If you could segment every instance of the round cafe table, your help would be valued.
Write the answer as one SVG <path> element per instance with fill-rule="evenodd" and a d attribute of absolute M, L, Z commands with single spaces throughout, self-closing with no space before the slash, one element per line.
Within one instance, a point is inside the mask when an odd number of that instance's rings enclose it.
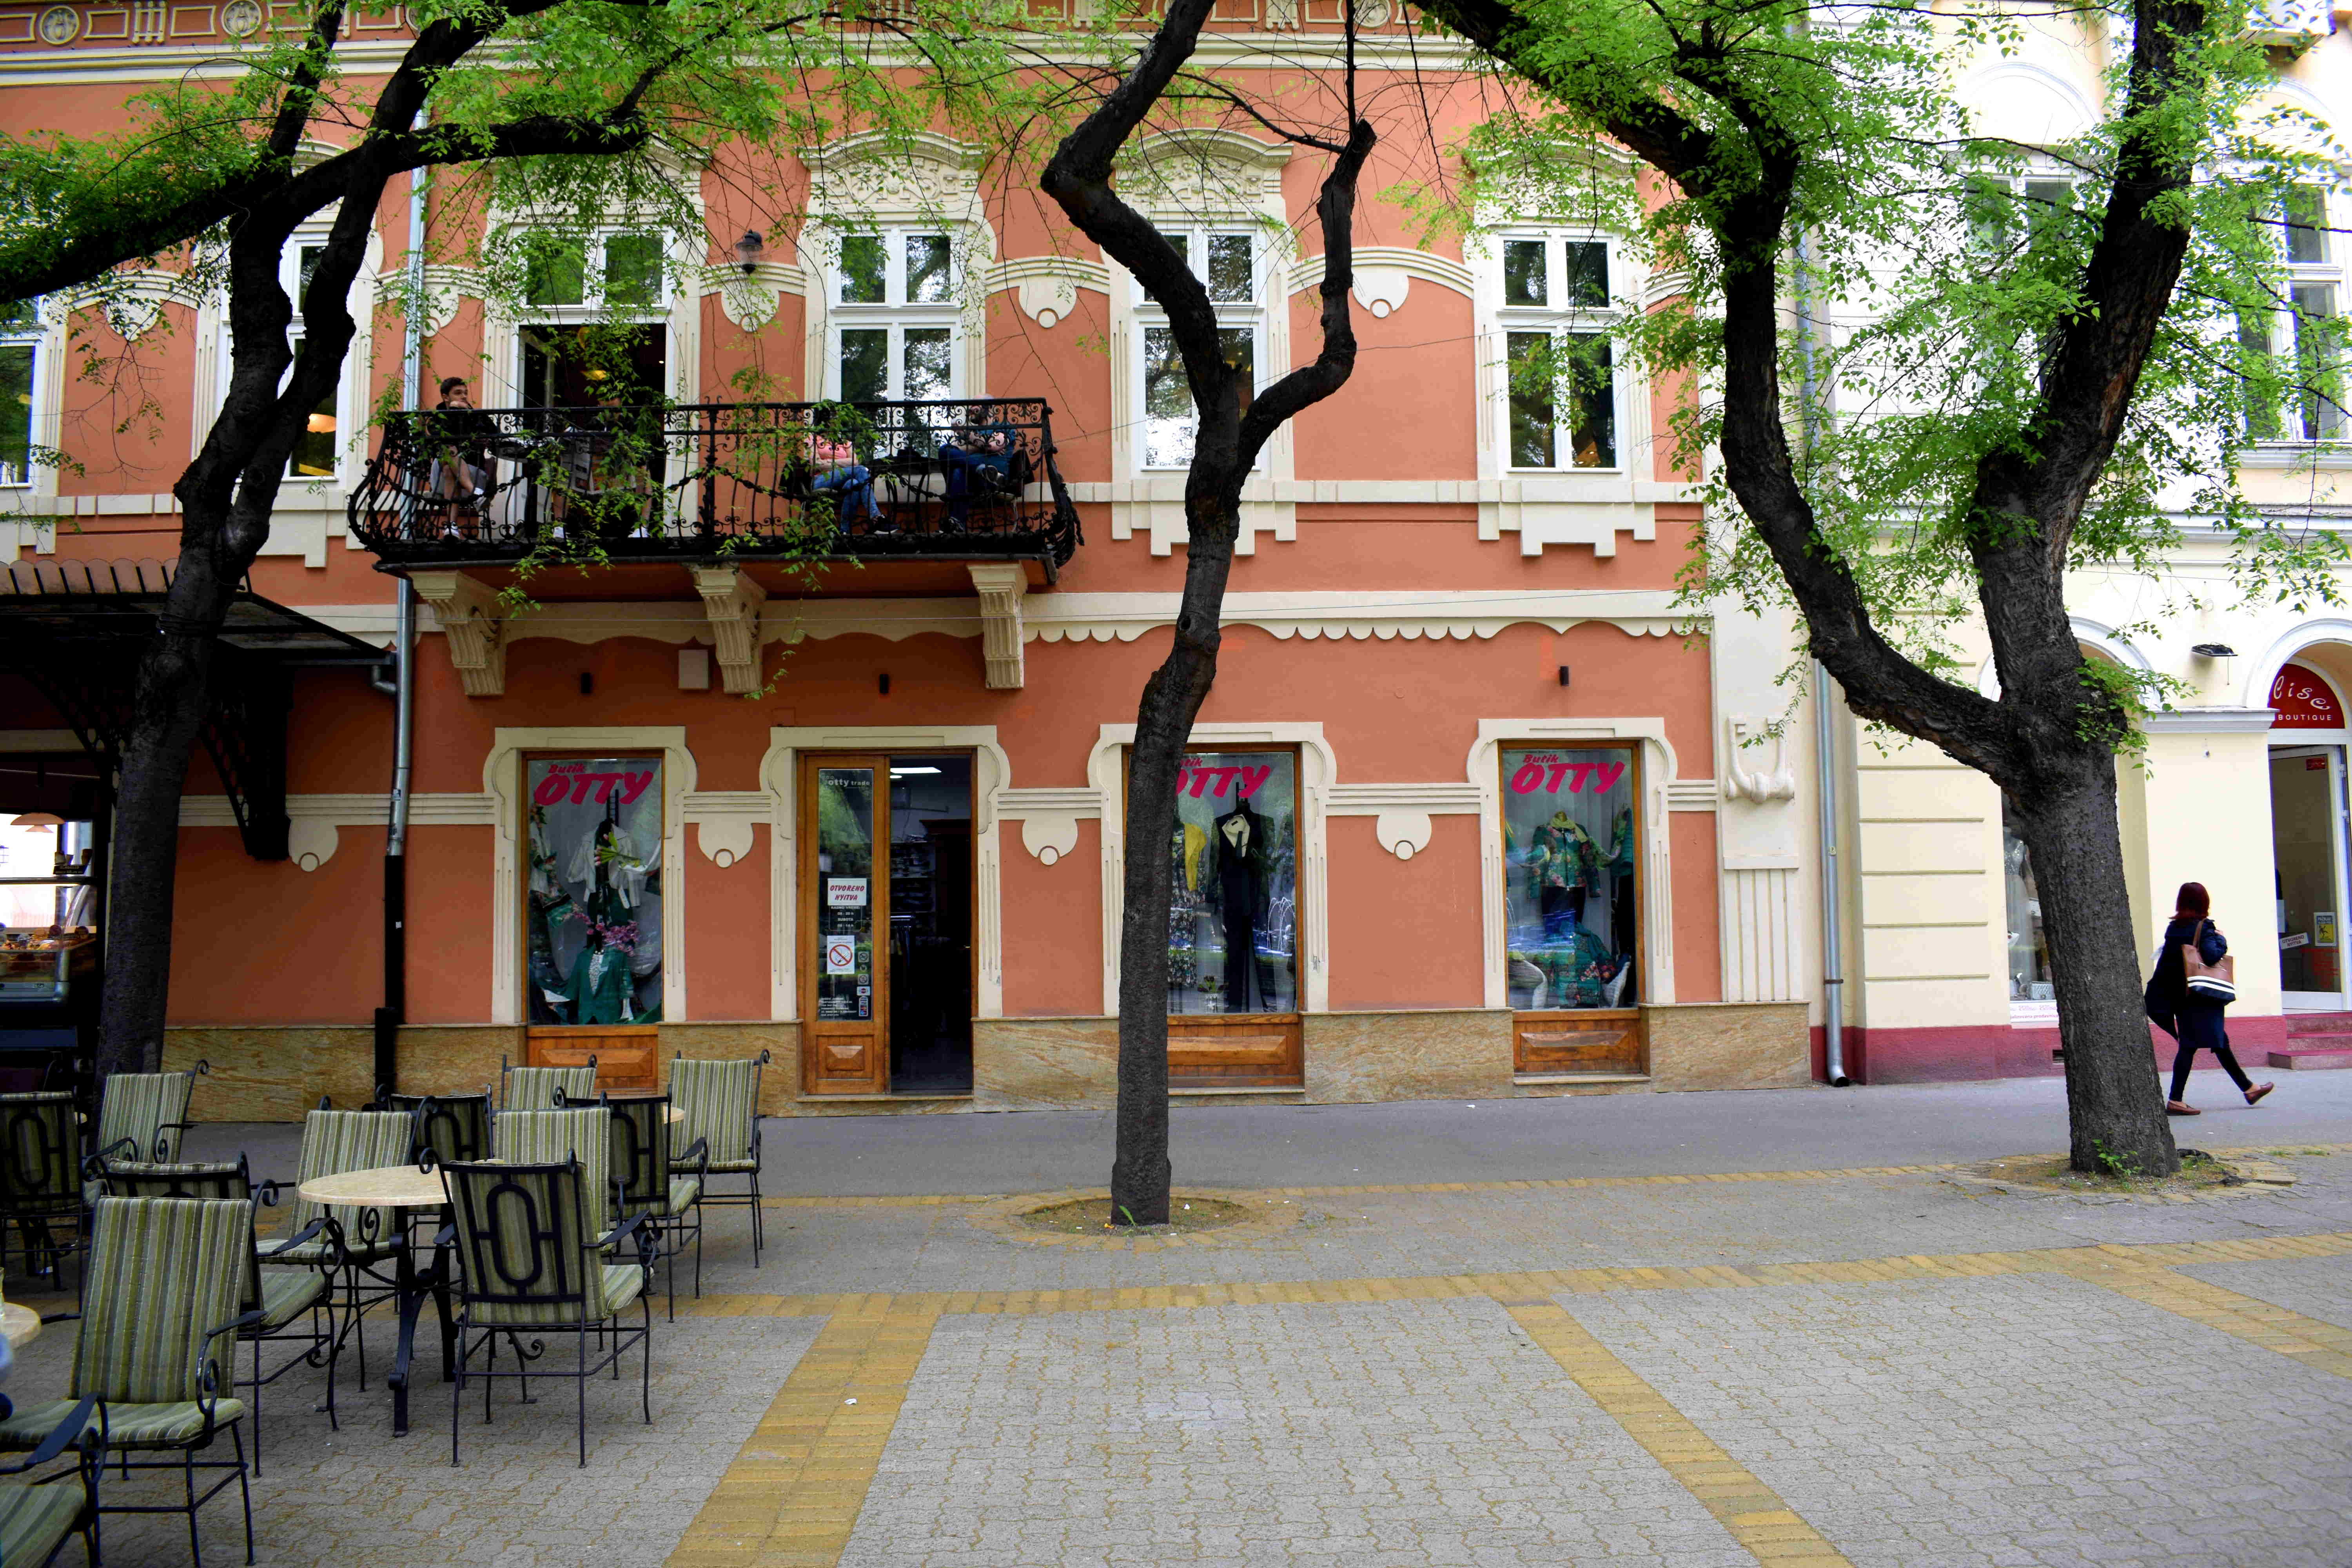
<path fill-rule="evenodd" d="M 422 1171 L 412 1163 L 341 1173 L 303 1182 L 296 1191 L 306 1201 L 334 1207 L 385 1208 L 393 1214 L 388 1234 L 394 1238 L 399 1334 L 393 1371 L 386 1380 L 394 1394 L 394 1434 L 401 1436 L 408 1431 L 408 1398 L 417 1320 L 429 1295 L 436 1302 L 443 1331 L 442 1367 L 445 1383 L 454 1377 L 454 1328 L 448 1294 L 451 1277 L 446 1249 L 436 1247 L 431 1266 L 419 1270 L 407 1232 L 411 1210 L 445 1208 L 448 1199 L 439 1171 Z"/>
<path fill-rule="evenodd" d="M 20 1350 L 40 1334 L 43 1326 L 38 1314 L 30 1309 L 15 1302 L 0 1303 L 0 1334 L 4 1334 L 11 1351 Z"/>

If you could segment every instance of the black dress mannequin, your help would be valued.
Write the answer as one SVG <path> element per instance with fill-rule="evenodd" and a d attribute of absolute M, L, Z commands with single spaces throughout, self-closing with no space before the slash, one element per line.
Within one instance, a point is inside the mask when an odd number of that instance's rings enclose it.
<path fill-rule="evenodd" d="M 1265 903 L 1265 825 L 1244 800 L 1213 824 L 1211 845 L 1216 857 L 1226 959 L 1224 1010 L 1230 1012 L 1265 1010 L 1267 1004 L 1265 985 L 1257 969 L 1255 935 Z M 1255 1006 L 1244 1000 L 1245 993 L 1255 994 Z"/>

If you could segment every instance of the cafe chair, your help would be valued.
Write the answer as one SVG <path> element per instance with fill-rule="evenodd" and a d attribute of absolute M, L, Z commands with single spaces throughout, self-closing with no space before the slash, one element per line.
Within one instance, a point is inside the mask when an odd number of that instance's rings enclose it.
<path fill-rule="evenodd" d="M 289 1240 L 263 1253 L 260 1262 L 274 1268 L 319 1270 L 341 1285 L 342 1321 L 334 1357 L 339 1357 L 341 1338 L 352 1338 L 356 1348 L 360 1389 L 367 1386 L 363 1314 L 396 1293 L 395 1282 L 381 1271 L 408 1238 L 394 1232 L 389 1209 L 348 1205 L 324 1206 L 300 1197 L 298 1191 L 289 1207 Z M 295 1186 L 330 1175 L 408 1164 L 415 1133 L 415 1116 L 402 1111 L 340 1111 L 321 1107 L 306 1115 Z"/>
<path fill-rule="evenodd" d="M 76 1454 L 76 1466 L 28 1482 L 0 1479 L 0 1563 L 11 1568 L 48 1568 L 70 1535 L 81 1535 L 85 1563 L 96 1566 L 100 1561 L 97 1512 L 100 1467 L 97 1461 L 100 1432 L 90 1422 L 99 1406 L 96 1398 L 85 1398 L 74 1406 L 26 1460 L 13 1465 L 0 1465 L 0 1478 L 15 1478 L 47 1467 L 71 1448 Z M 13 1402 L 0 1394 L 0 1424 L 14 1415 Z M 63 1485 L 68 1478 L 79 1479 L 79 1489 Z"/>
<path fill-rule="evenodd" d="M 502 1162 L 442 1166 L 453 1219 L 443 1237 L 454 1243 L 460 1262 L 452 1414 L 452 1464 L 459 1464 L 460 1416 L 468 1379 L 483 1382 L 485 1423 L 491 1421 L 495 1381 L 513 1378 L 527 1395 L 529 1379 L 571 1377 L 577 1384 L 579 1465 L 586 1467 L 586 1383 L 609 1366 L 617 1380 L 622 1356 L 633 1344 L 641 1350 L 641 1409 L 650 1426 L 650 1282 L 653 1257 L 652 1219 L 642 1210 L 608 1230 L 597 1223 L 604 1182 L 578 1157 L 540 1163 L 509 1157 Z M 578 1353 L 569 1368 L 538 1367 L 550 1335 L 572 1334 Z M 513 1371 L 499 1367 L 496 1345 L 504 1336 L 515 1352 Z M 621 1317 L 633 1303 L 639 1310 L 640 1324 L 625 1326 Z M 527 1116 L 591 1116 L 601 1112 L 516 1112 Z M 610 1259 L 625 1249 L 634 1255 L 616 1262 Z"/>
<path fill-rule="evenodd" d="M 110 1160 L 158 1163 L 173 1160 L 184 1133 L 195 1125 L 187 1119 L 195 1079 L 211 1074 L 208 1061 L 200 1061 L 187 1072 L 142 1074 L 115 1073 L 103 1079 L 96 1150 L 83 1164 L 89 1199 L 98 1196 L 99 1164 Z"/>
<path fill-rule="evenodd" d="M 86 1193 L 80 1168 L 75 1096 L 68 1090 L 0 1094 L 0 1266 L 17 1275 L 46 1279 L 55 1292 L 64 1294 L 64 1260 L 88 1250 Z"/>
<path fill-rule="evenodd" d="M 669 1098 L 659 1096 L 605 1101 L 612 1114 L 613 1167 L 622 1213 L 646 1212 L 653 1218 L 657 1257 L 666 1263 L 669 1318 L 675 1320 L 675 1262 L 690 1237 L 695 1245 L 695 1294 L 698 1299 L 702 1226 L 699 1214 L 707 1146 L 698 1141 L 673 1158 L 674 1125 L 668 1121 Z"/>
<path fill-rule="evenodd" d="M 430 1149 L 436 1162 L 471 1163 L 488 1158 L 491 1152 L 490 1118 L 493 1113 L 493 1094 L 487 1084 L 479 1094 L 430 1095 L 402 1095 L 382 1089 L 368 1110 L 405 1113 L 415 1118 L 412 1163 Z"/>
<path fill-rule="evenodd" d="M 751 1210 L 755 1268 L 759 1262 L 764 1234 L 760 1184 L 761 1156 L 758 1110 L 762 1067 L 772 1058 L 764 1048 L 754 1059 L 705 1060 L 673 1058 L 667 1094 L 685 1114 L 674 1132 L 690 1147 L 699 1143 L 706 1151 L 699 1205 L 748 1205 Z M 746 1191 L 717 1192 L 711 1179 L 721 1175 L 745 1178 Z"/>
<path fill-rule="evenodd" d="M 335 1398 L 335 1363 L 339 1347 L 331 1277 L 325 1267 L 262 1269 L 259 1265 L 272 1253 L 309 1243 L 325 1233 L 329 1221 L 322 1216 L 293 1236 L 264 1245 L 256 1235 L 241 1287 L 239 1342 L 252 1347 L 252 1373 L 235 1378 L 236 1388 L 249 1390 L 254 1435 L 253 1474 L 262 1474 L 263 1441 L 261 1390 L 300 1365 L 327 1369 L 327 1410 L 331 1426 L 339 1427 Z M 275 1206 L 282 1184 L 273 1182 L 255 1186 L 243 1154 L 234 1163 L 108 1163 L 100 1177 L 109 1196 L 226 1201 L 255 1198 L 264 1206 Z M 301 1350 L 265 1374 L 262 1351 L 266 1344 L 302 1346 Z M 0 1568 L 11 1560 L 0 1553 Z"/>
<path fill-rule="evenodd" d="M 558 1093 L 576 1102 L 586 1102 L 595 1096 L 596 1058 L 592 1056 L 584 1066 L 562 1068 L 509 1066 L 501 1058 L 500 1111 L 530 1111 L 554 1109 L 559 1105 Z"/>
<path fill-rule="evenodd" d="M 243 1402 L 222 1394 L 221 1344 L 248 1326 L 237 1305 L 253 1249 L 250 1202 L 100 1196 L 95 1205 L 89 1278 L 67 1397 L 19 1408 L 0 1425 L 0 1451 L 44 1451 L 61 1425 L 71 1423 L 84 1400 L 98 1402 L 99 1458 L 114 1460 L 121 1471 L 176 1469 L 184 1476 L 184 1504 L 99 1504 L 99 1513 L 184 1513 L 188 1519 L 192 1559 L 202 1568 L 197 1510 L 236 1481 L 243 1496 L 247 1564 L 254 1561 L 250 1486 L 242 1437 Z M 235 1458 L 203 1458 L 225 1432 L 235 1447 Z M 198 1493 L 197 1470 L 229 1472 Z"/>

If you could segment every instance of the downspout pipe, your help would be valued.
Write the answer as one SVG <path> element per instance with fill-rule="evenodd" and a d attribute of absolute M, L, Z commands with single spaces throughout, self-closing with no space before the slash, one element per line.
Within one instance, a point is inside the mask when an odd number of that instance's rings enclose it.
<path fill-rule="evenodd" d="M 373 1017 L 373 1080 L 380 1097 L 398 1089 L 397 1036 L 405 1016 L 406 839 L 410 810 L 415 701 L 415 595 L 409 579 L 396 578 L 395 622 L 389 692 L 394 702 L 394 742 L 383 874 L 383 1000 Z M 419 407 L 421 390 L 422 326 L 417 307 L 423 297 L 426 185 L 422 170 L 410 173 L 407 263 L 409 291 L 403 358 L 403 406 Z M 379 677 L 377 689 L 387 689 Z"/>
<path fill-rule="evenodd" d="M 1834 744 L 1832 722 L 1832 680 L 1818 658 L 1812 666 L 1821 880 L 1824 1077 L 1832 1087 L 1849 1087 L 1853 1082 L 1845 1068 L 1843 1036 L 1842 909 Z M 1808 459 L 1814 449 L 1818 410 L 1818 381 L 1811 282 L 1804 228 L 1793 227 L 1792 282 L 1801 365 L 1801 432 Z"/>

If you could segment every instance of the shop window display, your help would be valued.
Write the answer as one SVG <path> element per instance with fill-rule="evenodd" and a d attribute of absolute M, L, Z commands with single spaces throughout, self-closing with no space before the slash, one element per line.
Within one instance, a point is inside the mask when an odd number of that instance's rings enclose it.
<path fill-rule="evenodd" d="M 1168 1010 L 1172 1015 L 1220 1013 L 1287 1013 L 1297 1011 L 1297 760 L 1294 752 L 1271 751 L 1197 752 L 1185 756 L 1177 784 L 1177 823 L 1171 844 L 1173 874 L 1170 920 Z"/>
<path fill-rule="evenodd" d="M 662 868 L 664 789 L 661 759 L 650 757 L 535 758 L 526 763 L 529 856 L 527 962 L 530 1023 L 548 1025 L 643 1025 L 660 1021 L 662 1002 Z"/>
<path fill-rule="evenodd" d="M 1507 748 L 1501 752 L 1507 995 L 1512 1008 L 1531 1011 L 1633 1006 L 1638 999 L 1635 981 L 1639 920 L 1636 887 L 1636 784 L 1633 754 L 1623 748 Z"/>

